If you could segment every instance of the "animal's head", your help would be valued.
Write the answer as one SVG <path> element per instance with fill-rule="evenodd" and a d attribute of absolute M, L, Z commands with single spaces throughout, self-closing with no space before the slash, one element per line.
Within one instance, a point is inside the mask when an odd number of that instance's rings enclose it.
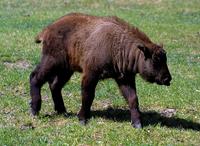
<path fill-rule="evenodd" d="M 142 77 L 149 82 L 153 83 L 155 82 L 160 85 L 164 85 L 169 86 L 172 78 L 169 71 L 167 64 L 167 62 L 166 51 L 164 50 L 162 45 L 151 44 L 143 45 L 139 44 L 138 47 L 141 51 L 142 53 L 139 62 L 139 72 Z"/>

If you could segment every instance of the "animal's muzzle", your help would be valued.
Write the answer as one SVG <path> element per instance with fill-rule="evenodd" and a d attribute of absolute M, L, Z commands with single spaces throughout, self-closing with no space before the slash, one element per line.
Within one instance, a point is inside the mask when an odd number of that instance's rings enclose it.
<path fill-rule="evenodd" d="M 162 81 L 163 85 L 170 86 L 170 82 L 172 79 L 171 75 L 167 76 L 165 76 L 165 77 Z"/>

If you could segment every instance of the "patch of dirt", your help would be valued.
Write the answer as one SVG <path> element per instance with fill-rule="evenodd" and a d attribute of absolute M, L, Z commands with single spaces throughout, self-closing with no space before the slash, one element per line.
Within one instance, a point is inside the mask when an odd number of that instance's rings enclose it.
<path fill-rule="evenodd" d="M 28 61 L 24 60 L 19 60 L 19 61 L 12 63 L 14 62 L 4 62 L 3 64 L 8 68 L 13 69 L 11 68 L 25 69 L 29 69 L 27 68 L 31 67 L 31 65 Z"/>
<path fill-rule="evenodd" d="M 53 121 L 53 125 L 59 127 L 57 126 L 62 126 L 66 125 L 67 121 L 66 123 L 66 120 L 60 119 L 56 119 Z"/>
<path fill-rule="evenodd" d="M 145 0 L 136 0 L 139 5 L 140 3 L 140 5 L 152 3 L 153 4 L 158 4 L 162 2 L 162 0 L 147 0 L 149 1 Z"/>
<path fill-rule="evenodd" d="M 190 57 L 190 62 L 195 63 L 199 63 L 200 61 L 200 57 L 198 55 L 197 57 L 193 56 L 194 57 Z"/>
<path fill-rule="evenodd" d="M 97 141 L 102 139 L 103 136 L 102 133 L 98 132 L 96 132 L 92 135 L 93 139 L 95 139 Z"/>
<path fill-rule="evenodd" d="M 84 144 L 80 144 L 77 146 L 89 146 L 91 145 Z"/>
<path fill-rule="evenodd" d="M 168 109 L 165 109 L 160 112 L 161 114 L 161 116 L 168 117 L 169 118 L 174 116 L 175 114 L 176 116 L 176 109 L 170 108 L 166 108 Z"/>
<path fill-rule="evenodd" d="M 192 50 L 191 53 L 193 55 L 199 55 L 200 54 L 200 50 Z"/>
<path fill-rule="evenodd" d="M 94 107 L 97 108 L 95 107 L 106 109 L 111 106 L 112 106 L 112 102 L 108 99 L 104 99 L 106 100 L 97 101 L 93 103 L 94 106 L 92 107 Z"/>
<path fill-rule="evenodd" d="M 22 130 L 35 129 L 35 128 L 32 123 L 27 123 L 20 126 L 21 131 Z"/>

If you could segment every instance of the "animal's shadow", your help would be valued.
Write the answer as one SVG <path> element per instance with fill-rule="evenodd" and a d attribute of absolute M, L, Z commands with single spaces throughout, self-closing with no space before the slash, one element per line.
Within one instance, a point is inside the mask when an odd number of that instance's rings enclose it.
<path fill-rule="evenodd" d="M 165 117 L 160 114 L 160 113 L 153 111 L 150 111 L 146 112 L 142 112 L 142 119 L 143 127 L 145 127 L 149 125 L 155 125 L 160 124 L 161 126 L 165 126 L 171 128 L 184 129 L 189 130 L 189 129 L 193 130 L 200 131 L 200 123 L 196 123 L 188 120 L 175 117 Z M 92 115 L 94 118 L 97 117 L 101 117 L 107 119 L 113 120 L 119 122 L 130 121 L 130 119 L 131 119 L 129 110 L 120 109 L 108 108 L 104 110 L 100 110 L 92 111 Z"/>
<path fill-rule="evenodd" d="M 200 123 L 196 123 L 188 120 L 175 117 L 167 117 L 163 116 L 159 113 L 154 111 L 150 111 L 146 112 L 141 112 L 143 127 L 145 127 L 151 125 L 155 125 L 160 124 L 161 126 L 165 126 L 171 128 L 183 129 L 187 130 L 191 130 L 200 131 Z M 120 122 L 130 121 L 131 117 L 130 116 L 130 111 L 125 109 L 116 109 L 109 107 L 109 108 L 102 110 L 95 110 L 91 111 L 91 116 L 94 118 L 99 117 L 115 121 Z M 69 113 L 67 113 L 67 117 L 76 116 L 76 114 L 71 112 Z M 55 118 L 54 115 L 47 115 L 44 117 L 48 117 Z"/>

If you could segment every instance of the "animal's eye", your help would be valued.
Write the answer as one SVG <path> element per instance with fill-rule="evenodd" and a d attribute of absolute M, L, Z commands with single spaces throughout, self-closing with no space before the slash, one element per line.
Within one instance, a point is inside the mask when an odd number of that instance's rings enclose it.
<path fill-rule="evenodd" d="M 160 57 L 156 56 L 153 57 L 153 62 L 155 63 L 159 63 L 160 61 Z"/>
<path fill-rule="evenodd" d="M 162 52 L 165 56 L 167 53 L 164 49 Z"/>

